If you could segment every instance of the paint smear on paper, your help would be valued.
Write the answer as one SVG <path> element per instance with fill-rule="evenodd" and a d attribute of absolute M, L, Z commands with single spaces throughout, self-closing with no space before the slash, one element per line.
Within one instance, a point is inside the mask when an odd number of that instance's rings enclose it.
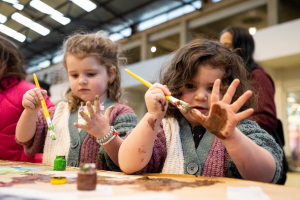
<path fill-rule="evenodd" d="M 27 170 L 22 170 L 16 169 L 9 167 L 0 167 L 0 175 L 15 174 L 20 174 L 30 172 Z"/>
<path fill-rule="evenodd" d="M 31 171 L 37 171 L 44 170 L 45 167 L 20 167 L 22 166 L 15 167 L 11 166 L 11 168 L 22 170 Z"/>

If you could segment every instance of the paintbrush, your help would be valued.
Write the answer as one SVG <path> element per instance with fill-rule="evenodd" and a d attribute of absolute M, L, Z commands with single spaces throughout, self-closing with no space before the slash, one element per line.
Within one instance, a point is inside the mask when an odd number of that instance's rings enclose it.
<path fill-rule="evenodd" d="M 167 100 L 180 110 L 182 113 L 187 114 L 192 108 L 189 104 L 170 95 L 166 95 L 168 96 L 165 96 L 166 100 Z M 125 70 L 125 71 L 138 80 L 142 83 L 149 88 L 153 85 L 152 84 L 142 78 L 130 71 L 126 69 Z"/>
<path fill-rule="evenodd" d="M 45 102 L 45 99 L 44 98 L 40 100 L 41 102 L 42 107 L 44 115 L 46 119 L 48 125 L 48 129 L 50 134 L 50 136 L 52 140 L 56 140 L 56 136 L 54 132 L 54 127 L 51 120 L 48 109 Z M 35 73 L 33 75 L 36 86 L 36 87 L 40 89 L 40 86 L 36 76 Z"/>

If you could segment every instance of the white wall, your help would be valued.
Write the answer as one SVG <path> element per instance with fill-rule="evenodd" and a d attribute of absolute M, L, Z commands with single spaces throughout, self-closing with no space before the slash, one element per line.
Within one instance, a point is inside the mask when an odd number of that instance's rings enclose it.
<path fill-rule="evenodd" d="M 257 33 L 253 36 L 255 41 L 256 49 L 254 56 L 255 60 L 261 63 L 266 67 L 274 67 L 278 68 L 289 67 L 296 67 L 300 65 L 300 18 L 295 20 L 284 23 L 268 27 L 257 31 Z"/>

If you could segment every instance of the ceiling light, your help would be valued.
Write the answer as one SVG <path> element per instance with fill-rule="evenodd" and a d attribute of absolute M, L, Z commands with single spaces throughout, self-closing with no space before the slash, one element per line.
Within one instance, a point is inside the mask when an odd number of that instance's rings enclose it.
<path fill-rule="evenodd" d="M 3 1 L 8 3 L 15 4 L 19 3 L 18 0 L 3 0 Z"/>
<path fill-rule="evenodd" d="M 50 15 L 51 18 L 64 25 L 68 24 L 68 22 L 69 24 L 71 20 L 68 18 L 61 16 L 54 15 Z"/>
<path fill-rule="evenodd" d="M 6 26 L 2 24 L 0 24 L 0 31 L 5 34 L 21 42 L 24 42 L 26 38 L 26 36 Z"/>
<path fill-rule="evenodd" d="M 48 14 L 49 14 L 51 18 L 55 20 L 64 25 L 68 24 L 71 20 L 68 18 L 64 17 L 64 15 L 43 2 L 39 0 L 32 0 L 29 5 L 43 13 Z"/>
<path fill-rule="evenodd" d="M 27 67 L 26 72 L 27 74 L 32 73 L 32 72 L 40 70 L 41 69 L 37 66 L 33 66 L 28 68 Z"/>
<path fill-rule="evenodd" d="M 129 28 L 124 29 L 121 31 L 120 32 L 123 36 L 128 37 L 131 35 L 132 31 L 132 30 L 129 26 Z"/>
<path fill-rule="evenodd" d="M 92 2 L 88 0 L 71 0 L 71 1 L 80 7 L 88 12 L 92 11 L 93 10 L 98 6 Z"/>
<path fill-rule="evenodd" d="M 251 27 L 248 29 L 250 34 L 253 35 L 255 34 L 257 29 L 255 28 L 257 27 Z"/>
<path fill-rule="evenodd" d="M 64 56 L 65 55 L 61 54 L 56 56 L 52 59 L 52 63 L 54 64 L 58 63 L 62 61 Z"/>
<path fill-rule="evenodd" d="M 113 33 L 115 34 L 111 34 L 109 37 L 110 40 L 113 41 L 113 42 L 121 39 L 125 37 L 124 36 L 118 33 Z"/>
<path fill-rule="evenodd" d="M 13 4 L 13 7 L 17 8 L 19 10 L 23 10 L 24 6 L 20 4 Z"/>
<path fill-rule="evenodd" d="M 19 4 L 20 3 L 16 0 L 3 0 L 4 2 L 11 3 L 13 6 L 14 7 L 18 9 L 19 10 L 21 10 L 25 7 L 23 5 Z"/>
<path fill-rule="evenodd" d="M 162 14 L 150 19 L 144 21 L 138 24 L 137 27 L 138 31 L 142 31 L 149 28 L 165 22 L 174 18 L 178 17 L 196 10 L 197 7 L 197 9 L 201 8 L 201 1 L 195 1 L 191 4 L 193 5 L 184 5 L 184 6 L 172 11 Z"/>
<path fill-rule="evenodd" d="M 49 66 L 50 66 L 51 62 L 48 60 L 47 60 L 40 62 L 38 65 L 38 66 L 40 69 L 45 68 Z"/>
<path fill-rule="evenodd" d="M 44 36 L 50 33 L 50 30 L 39 24 L 24 16 L 19 13 L 15 13 L 10 17 L 13 19 L 21 24 L 22 24 L 27 27 L 31 29 Z"/>
<path fill-rule="evenodd" d="M 7 17 L 1 14 L 0 15 L 0 23 L 5 23 L 7 21 Z"/>
<path fill-rule="evenodd" d="M 156 47 L 154 46 L 152 47 L 151 48 L 151 52 L 156 52 Z"/>

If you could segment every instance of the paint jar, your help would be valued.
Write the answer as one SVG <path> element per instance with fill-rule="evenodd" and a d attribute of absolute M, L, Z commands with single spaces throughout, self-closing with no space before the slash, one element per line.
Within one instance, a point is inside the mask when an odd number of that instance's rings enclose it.
<path fill-rule="evenodd" d="M 65 156 L 56 156 L 56 159 L 54 161 L 54 170 L 57 171 L 62 171 L 66 170 L 66 163 Z"/>
<path fill-rule="evenodd" d="M 77 189 L 79 190 L 83 190 L 87 191 L 90 190 L 94 190 L 96 189 L 97 179 L 97 174 L 95 168 L 95 163 L 84 163 L 80 164 L 80 171 L 78 172 L 77 181 Z"/>
<path fill-rule="evenodd" d="M 52 177 L 50 180 L 51 184 L 54 185 L 58 185 L 65 184 L 67 180 L 67 178 L 65 177 Z"/>

